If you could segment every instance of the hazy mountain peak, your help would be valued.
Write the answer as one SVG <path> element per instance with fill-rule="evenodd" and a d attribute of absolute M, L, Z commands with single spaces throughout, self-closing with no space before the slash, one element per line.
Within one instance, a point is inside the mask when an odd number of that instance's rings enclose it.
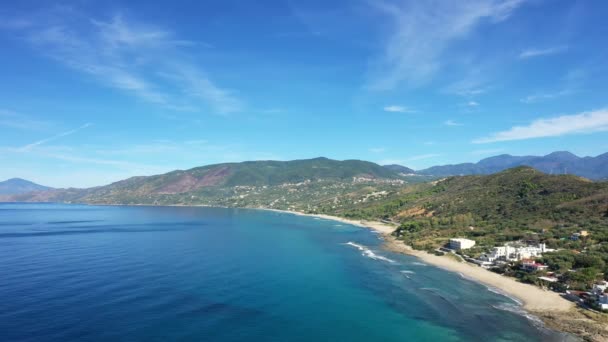
<path fill-rule="evenodd" d="M 5 195 L 19 194 L 31 192 L 38 191 L 50 190 L 51 188 L 46 186 L 40 185 L 30 181 L 20 178 L 12 178 L 7 180 L 0 183 L 0 194 Z"/>
<path fill-rule="evenodd" d="M 568 151 L 557 151 L 543 156 L 515 156 L 507 154 L 503 154 L 483 159 L 476 163 L 466 163 L 451 165 L 444 165 L 434 166 L 417 172 L 421 174 L 440 176 L 480 174 L 490 174 L 499 172 L 509 168 L 521 166 L 530 166 L 542 172 L 552 174 L 572 174 L 595 180 L 608 178 L 608 152 L 596 157 L 589 157 L 581 158 Z"/>

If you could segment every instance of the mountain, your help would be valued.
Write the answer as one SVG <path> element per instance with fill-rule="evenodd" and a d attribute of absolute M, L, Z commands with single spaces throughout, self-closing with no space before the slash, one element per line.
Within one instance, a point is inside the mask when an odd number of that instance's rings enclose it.
<path fill-rule="evenodd" d="M 14 178 L 1 182 L 0 183 L 0 195 L 10 195 L 26 193 L 36 191 L 44 191 L 52 189 L 52 188 L 34 183 L 30 181 L 18 178 Z"/>
<path fill-rule="evenodd" d="M 399 173 L 408 175 L 410 174 L 414 174 L 417 172 L 416 171 L 412 169 L 401 165 L 395 164 L 391 164 L 389 165 L 384 165 L 384 167 L 388 169 Z"/>
<path fill-rule="evenodd" d="M 283 198 L 286 203 L 297 194 L 320 195 L 334 195 L 339 192 L 355 190 L 367 184 L 375 184 L 383 188 L 391 184 L 404 184 L 403 177 L 396 172 L 370 162 L 355 160 L 338 161 L 325 158 L 288 161 L 257 161 L 217 164 L 185 170 L 179 170 L 159 175 L 134 177 L 104 186 L 86 189 L 63 189 L 13 196 L 12 201 L 50 201 L 119 204 L 198 204 L 235 206 L 242 205 L 247 206 L 266 205 L 266 199 L 272 202 L 277 198 Z M 296 188 L 306 186 L 308 190 L 298 192 Z M 294 191 L 288 193 L 289 188 Z M 376 188 L 372 186 L 369 191 Z"/>
<path fill-rule="evenodd" d="M 403 236 L 407 237 L 409 243 L 416 246 L 435 245 L 446 242 L 448 238 L 458 236 L 473 238 L 482 246 L 514 240 L 543 237 L 547 240 L 561 241 L 579 230 L 588 230 L 597 241 L 608 241 L 608 182 L 594 182 L 574 175 L 548 175 L 529 167 L 521 166 L 490 175 L 461 176 L 451 177 L 444 180 L 405 188 L 399 194 L 383 200 L 354 207 L 334 214 L 360 219 L 388 219 L 402 223 Z"/>
<path fill-rule="evenodd" d="M 309 180 L 350 180 L 354 177 L 381 178 L 394 179 L 400 177 L 394 172 L 386 169 L 374 163 L 357 160 L 339 161 L 321 157 L 313 159 L 288 161 L 250 161 L 238 163 L 230 163 L 218 164 L 194 168 L 189 170 L 179 170 L 160 175 L 145 177 L 135 177 L 109 185 L 109 189 L 118 189 L 160 194 L 171 194 L 191 191 L 206 187 L 263 186 L 273 186 L 288 183 L 297 183 Z"/>
<path fill-rule="evenodd" d="M 502 171 L 511 168 L 519 166 L 529 166 L 549 174 L 573 174 L 595 180 L 608 179 L 608 153 L 603 154 L 595 157 L 579 157 L 567 151 L 559 151 L 543 156 L 513 156 L 505 154 L 484 159 L 476 163 L 466 163 L 451 165 L 435 166 L 415 172 L 424 175 L 446 176 L 457 175 L 490 174 Z"/>

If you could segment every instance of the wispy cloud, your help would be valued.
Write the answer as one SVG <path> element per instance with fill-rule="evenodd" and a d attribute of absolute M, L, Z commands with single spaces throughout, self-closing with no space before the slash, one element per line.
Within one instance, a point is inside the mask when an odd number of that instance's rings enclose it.
<path fill-rule="evenodd" d="M 91 77 L 105 85 L 125 92 L 141 100 L 171 110 L 200 110 L 208 107 L 219 113 L 231 113 L 241 109 L 241 101 L 234 96 L 232 92 L 215 84 L 198 65 L 194 63 L 188 47 L 207 45 L 177 38 L 172 32 L 161 28 L 128 20 L 123 15 L 117 15 L 106 21 L 78 14 L 70 13 L 70 15 L 55 15 L 21 29 L 30 44 L 47 56 L 66 66 Z"/>
<path fill-rule="evenodd" d="M 495 133 L 487 137 L 476 139 L 472 143 L 489 143 L 503 141 L 522 140 L 536 138 L 561 136 L 565 135 L 589 133 L 604 131 L 608 131 L 608 109 L 599 109 L 601 110 L 592 111 L 571 115 L 564 115 L 552 118 L 535 120 L 526 126 L 517 126 L 505 131 Z"/>
<path fill-rule="evenodd" d="M 417 86 L 428 82 L 441 68 L 444 63 L 442 59 L 444 53 L 455 41 L 466 37 L 478 27 L 484 20 L 495 23 L 505 20 L 522 4 L 524 0 L 479 0 L 457 1 L 419 1 L 411 0 L 398 3 L 382 1 L 373 1 L 372 5 L 390 18 L 393 25 L 377 67 L 371 88 L 381 90 L 392 89 L 402 83 L 412 86 Z"/>
<path fill-rule="evenodd" d="M 134 158 L 122 160 L 105 158 L 96 155 L 95 151 L 88 151 L 84 154 L 75 148 L 67 146 L 45 145 L 45 143 L 54 139 L 46 139 L 34 147 L 26 150 L 16 148 L 0 147 L 0 152 L 7 154 L 11 153 L 20 155 L 25 152 L 39 160 L 48 159 L 54 161 L 45 167 L 41 174 L 36 174 L 36 170 L 24 169 L 15 169 L 19 172 L 31 172 L 37 178 L 55 178 L 54 183 L 58 181 L 64 184 L 60 186 L 95 186 L 137 175 L 147 175 L 170 171 L 172 166 L 164 165 L 153 165 L 136 162 Z M 12 159 L 18 164 L 20 159 Z M 65 132 L 56 136 L 64 135 L 70 132 Z M 80 183 L 85 179 L 86 183 Z"/>
<path fill-rule="evenodd" d="M 153 160 L 159 164 L 171 161 L 174 166 L 177 160 L 180 163 L 193 167 L 211 163 L 230 162 L 249 160 L 268 159 L 281 160 L 281 156 L 265 151 L 251 151 L 245 146 L 237 144 L 219 144 L 210 142 L 205 139 L 196 139 L 181 141 L 160 139 L 155 141 L 132 145 L 121 146 L 117 148 L 110 148 L 104 147 L 95 149 L 95 153 L 106 158 L 127 158 L 132 159 L 139 158 L 143 158 L 147 160 Z"/>
<path fill-rule="evenodd" d="M 38 141 L 20 148 L 0 147 L 0 157 L 12 155 L 16 158 L 10 158 L 17 163 L 34 157 L 38 160 L 49 159 L 42 173 L 35 177 L 52 177 L 58 179 L 63 184 L 69 186 L 95 186 L 137 175 L 149 175 L 167 172 L 178 168 L 182 169 L 215 163 L 228 162 L 236 162 L 246 160 L 282 160 L 281 156 L 264 151 L 253 151 L 244 146 L 236 144 L 214 144 L 204 139 L 195 139 L 180 141 L 176 141 L 165 139 L 159 139 L 138 144 L 115 144 L 111 142 L 101 145 L 86 145 L 81 144 L 72 146 L 58 145 L 59 140 L 52 144 L 52 140 L 71 134 L 84 127 L 82 126 L 74 130 L 63 132 L 52 137 Z M 77 176 L 83 179 L 79 183 L 72 175 L 63 177 L 64 174 L 69 174 L 75 170 L 79 170 L 83 173 Z"/>
<path fill-rule="evenodd" d="M 138 170 L 143 173 L 148 174 L 158 172 L 166 172 L 168 167 L 161 167 L 153 165 L 148 165 L 121 160 L 117 160 L 96 158 L 78 156 L 76 155 L 56 153 L 42 153 L 46 157 L 66 161 L 78 164 L 89 164 L 109 166 L 127 170 Z"/>
<path fill-rule="evenodd" d="M 455 82 L 443 88 L 443 91 L 447 93 L 465 97 L 474 97 L 488 92 L 489 88 L 480 84 L 482 82 L 470 82 L 468 79 L 463 81 Z"/>
<path fill-rule="evenodd" d="M 584 66 L 580 66 L 569 70 L 559 79 L 552 90 L 537 92 L 520 99 L 521 102 L 529 104 L 553 100 L 580 92 L 584 89 L 586 81 L 592 73 L 591 68 Z"/>
<path fill-rule="evenodd" d="M 459 123 L 453 120 L 447 120 L 443 122 L 444 125 L 449 126 L 463 126 L 463 124 L 461 123 Z"/>
<path fill-rule="evenodd" d="M 34 119 L 26 115 L 10 110 L 4 109 L 0 109 L 0 126 L 19 129 L 28 130 L 38 130 L 48 128 L 50 125 L 50 123 L 45 121 Z"/>
<path fill-rule="evenodd" d="M 87 123 L 77 128 L 63 132 L 47 138 L 28 144 L 16 149 L 16 151 L 21 152 L 26 152 L 30 150 L 35 147 L 39 146 L 66 136 L 71 135 L 79 131 L 89 127 L 93 124 Z"/>
<path fill-rule="evenodd" d="M 559 53 L 566 51 L 568 47 L 566 46 L 555 46 L 557 47 L 541 48 L 533 48 L 527 49 L 523 51 L 519 54 L 519 58 L 522 59 L 526 59 L 530 58 L 543 56 L 556 54 Z"/>
<path fill-rule="evenodd" d="M 397 105 L 389 105 L 391 106 L 385 106 L 383 109 L 384 111 L 389 112 L 410 113 L 414 112 L 413 110 L 408 108 L 408 107 Z"/>
<path fill-rule="evenodd" d="M 465 104 L 470 107 L 475 107 L 479 106 L 479 103 L 475 101 L 470 101 Z"/>
<path fill-rule="evenodd" d="M 566 89 L 551 93 L 539 93 L 528 96 L 519 100 L 523 103 L 529 104 L 550 100 L 569 95 L 573 93 L 573 91 L 569 89 Z"/>

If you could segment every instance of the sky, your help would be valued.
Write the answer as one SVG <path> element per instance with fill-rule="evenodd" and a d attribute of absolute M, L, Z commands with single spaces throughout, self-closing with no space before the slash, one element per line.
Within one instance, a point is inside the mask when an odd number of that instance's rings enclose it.
<path fill-rule="evenodd" d="M 565 149 L 581 156 L 593 156 L 608 152 L 608 2 L 600 0 L 432 0 L 236 1 L 89 1 L 83 0 L 44 2 L 24 0 L 1 2 L 0 16 L 0 180 L 17 176 L 53 187 L 85 187 L 103 185 L 136 175 L 148 175 L 209 164 L 250 160 L 291 160 L 322 156 L 335 159 L 362 159 L 384 164 L 397 163 L 416 169 L 437 165 L 476 161 L 496 154 L 541 155 Z"/>

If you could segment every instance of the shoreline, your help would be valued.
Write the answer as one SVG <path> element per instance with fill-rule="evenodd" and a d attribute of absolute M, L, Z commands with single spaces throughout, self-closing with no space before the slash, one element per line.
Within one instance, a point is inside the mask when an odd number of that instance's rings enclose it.
<path fill-rule="evenodd" d="M 550 315 L 560 315 L 575 312 L 575 305 L 553 291 L 545 290 L 530 284 L 521 283 L 512 278 L 504 276 L 465 262 L 460 262 L 444 256 L 438 256 L 414 249 L 395 238 L 391 234 L 397 227 L 377 221 L 357 220 L 348 219 L 336 216 L 321 214 L 307 214 L 302 212 L 259 207 L 246 207 L 241 209 L 261 210 L 278 213 L 319 218 L 352 225 L 373 230 L 380 234 L 384 240 L 383 248 L 392 252 L 414 256 L 427 263 L 450 272 L 457 273 L 469 280 L 483 285 L 516 302 L 525 310 L 535 315 L 546 317 Z M 166 205 L 181 207 L 215 207 L 226 208 L 228 207 L 201 205 Z"/>
<path fill-rule="evenodd" d="M 380 234 L 384 240 L 382 248 L 391 252 L 413 256 L 428 264 L 442 269 L 449 272 L 453 272 L 470 281 L 486 286 L 491 291 L 510 299 L 519 305 L 526 314 L 523 315 L 530 319 L 538 319 L 546 328 L 578 338 L 582 340 L 595 342 L 608 341 L 608 326 L 603 323 L 603 319 L 591 316 L 582 309 L 553 291 L 545 290 L 530 284 L 521 283 L 512 278 L 498 274 L 466 262 L 460 262 L 445 256 L 438 256 L 422 251 L 415 250 L 390 234 L 397 228 L 391 225 L 376 221 L 352 220 L 329 215 L 317 214 L 312 214 L 283 210 L 263 208 L 252 208 L 256 209 L 300 216 L 316 217 L 357 226 L 373 230 Z"/>
<path fill-rule="evenodd" d="M 116 206 L 182 207 L 204 207 L 234 209 L 259 210 L 299 216 L 314 217 L 352 225 L 372 230 L 381 235 L 384 241 L 382 248 L 391 252 L 409 255 L 416 257 L 424 262 L 447 271 L 457 273 L 462 277 L 470 281 L 486 286 L 489 291 L 495 292 L 512 300 L 533 317 L 540 319 L 546 328 L 579 337 L 586 341 L 601 342 L 608 341 L 608 319 L 579 308 L 574 304 L 552 291 L 544 290 L 533 285 L 517 282 L 514 278 L 506 277 L 466 262 L 460 262 L 445 256 L 438 256 L 413 249 L 391 235 L 396 226 L 376 221 L 358 220 L 353 220 L 325 214 L 308 214 L 300 212 L 260 207 L 228 207 L 209 205 L 188 205 L 178 204 L 174 205 L 136 204 L 85 204 L 87 205 Z M 530 318 L 529 314 L 523 316 Z"/>
<path fill-rule="evenodd" d="M 465 262 L 460 262 L 444 256 L 438 256 L 422 251 L 415 250 L 395 238 L 391 234 L 397 227 L 375 221 L 352 220 L 323 214 L 308 214 L 292 211 L 258 208 L 262 210 L 304 216 L 315 217 L 349 224 L 374 230 L 381 234 L 385 242 L 383 248 L 392 252 L 414 256 L 429 264 L 451 272 L 458 273 L 465 278 L 497 290 L 503 295 L 520 303 L 523 308 L 531 313 L 544 312 L 568 312 L 575 308 L 574 304 L 553 291 L 545 290 L 530 284 L 521 283 L 513 279 Z"/>

